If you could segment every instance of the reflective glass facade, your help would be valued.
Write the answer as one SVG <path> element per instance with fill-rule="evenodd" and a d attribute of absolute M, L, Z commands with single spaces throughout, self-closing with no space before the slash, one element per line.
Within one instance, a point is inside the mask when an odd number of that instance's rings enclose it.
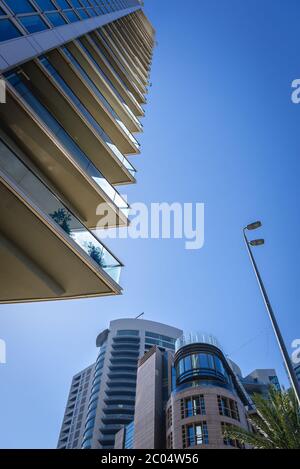
<path fill-rule="evenodd" d="M 22 35 L 30 34 L 55 27 L 56 27 L 115 12 L 127 8 L 138 6 L 139 0 L 0 0 L 0 41 L 6 41 Z"/>
<path fill-rule="evenodd" d="M 178 361 L 176 365 L 176 376 L 178 384 L 190 379 L 193 379 L 197 377 L 213 377 L 218 378 L 224 381 L 229 384 L 230 383 L 230 379 L 228 375 L 220 358 L 212 353 L 191 353 Z"/>

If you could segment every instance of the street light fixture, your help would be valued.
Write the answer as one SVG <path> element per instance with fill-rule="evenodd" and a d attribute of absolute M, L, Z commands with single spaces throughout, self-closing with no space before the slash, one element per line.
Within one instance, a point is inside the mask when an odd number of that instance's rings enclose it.
<path fill-rule="evenodd" d="M 250 241 L 251 246 L 260 246 L 265 244 L 265 243 L 264 239 L 256 239 L 258 240 L 254 240 Z"/>
<path fill-rule="evenodd" d="M 260 228 L 263 224 L 259 221 L 253 223 L 248 225 L 243 229 L 243 233 L 246 246 L 258 283 L 263 297 L 266 308 L 268 312 L 277 341 L 288 373 L 289 378 L 297 400 L 300 407 L 300 392 L 298 380 L 294 369 L 292 364 L 279 327 L 273 310 L 271 305 L 265 288 L 252 252 L 251 246 L 255 247 L 263 245 L 265 243 L 263 239 L 258 239 L 251 241 L 249 241 L 246 235 L 246 230 L 251 231 Z"/>

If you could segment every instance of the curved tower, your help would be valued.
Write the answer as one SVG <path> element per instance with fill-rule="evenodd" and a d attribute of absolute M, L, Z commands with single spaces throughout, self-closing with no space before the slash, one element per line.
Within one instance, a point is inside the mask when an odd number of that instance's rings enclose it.
<path fill-rule="evenodd" d="M 224 430 L 228 427 L 233 425 L 248 429 L 245 406 L 250 404 L 248 397 L 232 368 L 229 364 L 219 344 L 213 337 L 202 334 L 187 334 L 177 340 L 173 371 L 173 389 L 167 405 L 166 413 L 167 447 L 176 449 L 195 448 L 241 448 L 242 446 L 238 441 L 229 439 L 224 437 Z"/>

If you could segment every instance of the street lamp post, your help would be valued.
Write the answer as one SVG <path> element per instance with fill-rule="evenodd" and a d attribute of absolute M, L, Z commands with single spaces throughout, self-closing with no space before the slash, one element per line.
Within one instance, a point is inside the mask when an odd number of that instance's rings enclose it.
<path fill-rule="evenodd" d="M 299 405 L 300 407 L 300 392 L 298 380 L 292 364 L 287 350 L 279 327 L 273 310 L 261 277 L 255 260 L 252 251 L 251 246 L 259 246 L 264 244 L 264 240 L 260 239 L 249 241 L 246 235 L 246 230 L 251 231 L 261 227 L 263 225 L 259 221 L 246 226 L 243 230 L 244 239 L 251 262 L 259 285 L 264 301 L 266 308 L 268 312 L 277 341 L 287 370 L 290 381 Z"/>

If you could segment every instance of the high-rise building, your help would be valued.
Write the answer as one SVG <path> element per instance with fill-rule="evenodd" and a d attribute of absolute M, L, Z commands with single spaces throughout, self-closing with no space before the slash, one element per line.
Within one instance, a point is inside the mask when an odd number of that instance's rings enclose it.
<path fill-rule="evenodd" d="M 176 353 L 164 352 L 154 347 L 140 360 L 137 377 L 137 394 L 133 424 L 120 430 L 116 437 L 115 448 L 152 449 L 166 448 L 170 449 L 225 448 L 242 448 L 240 442 L 224 437 L 224 431 L 231 426 L 237 426 L 249 430 L 247 413 L 251 405 L 251 401 L 221 349 L 220 345 L 213 337 L 202 334 L 186 334 L 176 341 Z"/>
<path fill-rule="evenodd" d="M 244 387 L 250 396 L 255 394 L 259 394 L 263 396 L 267 396 L 269 391 L 270 386 L 272 385 L 278 390 L 280 390 L 280 385 L 275 369 L 256 369 L 249 374 L 245 377 L 241 378 L 241 383 L 242 381 Z"/>
<path fill-rule="evenodd" d="M 141 396 L 136 394 L 138 362 L 155 344 L 161 352 L 175 352 L 175 340 L 182 335 L 182 331 L 173 327 L 158 323 L 141 319 L 122 319 L 111 322 L 108 329 L 101 332 L 98 336 L 96 342 L 99 351 L 96 363 L 89 368 L 90 377 L 81 378 L 86 371 L 78 373 L 73 379 L 58 444 L 58 448 L 110 449 L 115 447 L 115 434 L 126 425 L 133 421 L 136 399 L 140 400 Z M 84 402 L 81 401 L 81 387 L 83 382 L 87 383 L 88 395 Z M 128 425 L 126 438 L 128 446 L 132 444 L 133 432 L 129 433 L 133 426 Z M 167 387 L 168 380 L 166 374 L 168 368 L 164 365 L 161 371 Z M 79 407 L 78 415 L 72 412 Z M 84 431 L 82 425 L 84 415 L 85 416 Z M 76 384 L 80 379 L 80 385 Z M 158 407 L 158 412 L 162 412 Z"/>
<path fill-rule="evenodd" d="M 91 365 L 74 376 L 72 382 L 66 407 L 60 434 L 58 448 L 66 448 L 70 449 L 74 448 L 78 448 L 82 439 L 85 428 L 85 423 L 88 405 L 93 379 L 95 365 Z"/>
<path fill-rule="evenodd" d="M 154 43 L 154 29 L 143 13 L 141 0 L 0 0 L 0 69 L 1 91 L 6 85 L 6 103 L 0 104 L 0 254 L 1 272 L 0 303 L 89 297 L 120 294 L 120 272 L 123 264 L 102 242 L 94 229 L 127 226 L 129 205 L 114 186 L 134 183 L 136 171 L 127 155 L 140 153 L 139 144 L 134 135 L 143 129 L 139 118 L 143 116 Z"/>

